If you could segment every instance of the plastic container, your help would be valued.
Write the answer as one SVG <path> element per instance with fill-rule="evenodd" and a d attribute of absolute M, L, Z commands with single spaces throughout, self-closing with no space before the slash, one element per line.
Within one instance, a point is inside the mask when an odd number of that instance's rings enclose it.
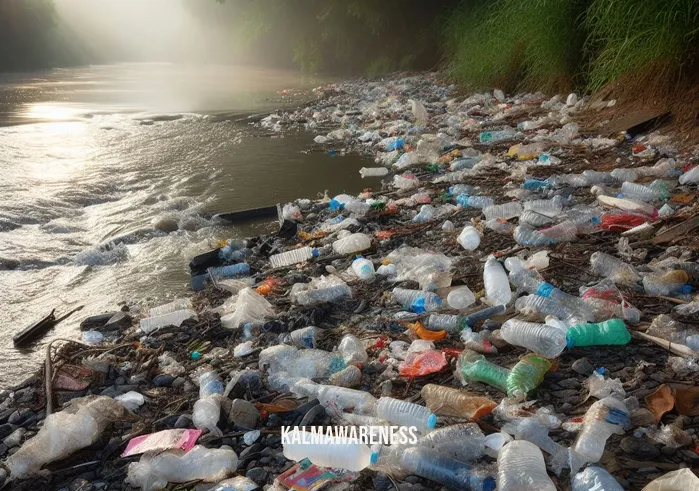
<path fill-rule="evenodd" d="M 567 333 L 567 344 L 568 348 L 589 346 L 626 345 L 630 342 L 631 336 L 623 320 L 619 319 L 610 319 L 610 320 L 594 324 L 590 323 L 570 327 Z"/>
<path fill-rule="evenodd" d="M 184 320 L 193 319 L 197 319 L 197 314 L 193 310 L 185 309 L 176 311 L 166 314 L 154 317 L 149 317 L 141 320 L 139 324 L 140 328 L 145 334 L 149 334 L 163 327 L 172 325 L 179 327 Z"/>
<path fill-rule="evenodd" d="M 624 182 L 621 187 L 621 194 L 625 197 L 634 200 L 638 200 L 646 202 L 655 202 L 661 200 L 661 192 L 640 184 L 629 182 Z"/>
<path fill-rule="evenodd" d="M 503 129 L 505 130 L 493 131 L 481 132 L 479 135 L 479 142 L 483 144 L 491 144 L 499 142 L 506 141 L 513 139 L 517 135 L 516 131 L 509 129 Z"/>
<path fill-rule="evenodd" d="M 426 384 L 421 391 L 421 396 L 424 401 L 426 406 L 436 414 L 440 415 L 456 417 L 468 419 L 479 419 L 488 414 L 495 408 L 496 404 L 491 400 L 486 397 L 449 387 L 432 384 Z"/>
<path fill-rule="evenodd" d="M 501 328 L 501 334 L 504 340 L 510 344 L 526 348 L 547 358 L 554 358 L 560 355 L 566 346 L 566 334 L 557 328 L 542 324 L 533 323 L 515 319 L 510 319 L 503 324 Z"/>
<path fill-rule="evenodd" d="M 456 333 L 461 331 L 464 327 L 468 327 L 463 323 L 463 319 L 461 316 L 448 314 L 431 314 L 427 319 L 425 325 L 428 329 L 437 331 L 440 330 L 445 330 L 451 333 Z"/>
<path fill-rule="evenodd" d="M 308 458 L 313 464 L 324 467 L 342 468 L 355 472 L 361 471 L 370 464 L 372 454 L 371 450 L 367 445 L 350 440 L 315 434 L 303 431 L 294 431 L 286 434 L 287 441 L 283 440 L 283 454 L 288 460 L 299 461 Z M 298 434 L 298 439 L 293 437 Z"/>
<path fill-rule="evenodd" d="M 572 491 L 624 491 L 624 489 L 614 477 L 603 468 L 595 466 L 589 466 L 583 471 L 577 473 L 573 479 L 572 484 Z"/>
<path fill-rule="evenodd" d="M 689 280 L 688 274 L 683 270 L 671 270 L 661 274 L 650 274 L 643 277 L 643 284 L 645 292 L 651 295 L 659 295 L 670 296 L 685 293 L 692 293 L 691 285 L 688 284 Z"/>
<path fill-rule="evenodd" d="M 314 326 L 308 326 L 308 327 L 297 329 L 283 336 L 282 342 L 287 342 L 299 348 L 316 348 L 318 328 Z"/>
<path fill-rule="evenodd" d="M 464 424 L 456 424 L 440 428 L 429 432 L 420 438 L 418 445 L 432 449 L 444 455 L 462 462 L 469 462 L 478 459 L 484 455 L 485 449 L 485 436 L 476 423 L 466 423 Z"/>
<path fill-rule="evenodd" d="M 537 355 L 530 353 L 521 358 L 519 362 L 511 369 L 506 381 L 507 387 L 507 395 L 519 400 L 524 400 L 529 392 L 538 387 L 543 381 L 544 375 L 552 368 L 552 363 L 548 360 Z"/>
<path fill-rule="evenodd" d="M 457 184 L 448 188 L 448 193 L 453 196 L 457 196 L 463 194 L 468 196 L 473 195 L 476 190 L 472 185 L 466 184 Z"/>
<path fill-rule="evenodd" d="M 537 313 L 542 316 L 552 315 L 571 325 L 584 319 L 577 315 L 572 311 L 549 297 L 544 297 L 537 295 L 528 295 L 518 298 L 515 302 L 515 310 L 527 316 Z"/>
<path fill-rule="evenodd" d="M 466 286 L 461 286 L 450 291 L 447 297 L 447 303 L 450 308 L 458 310 L 465 309 L 476 302 L 475 294 Z"/>
<path fill-rule="evenodd" d="M 624 434 L 626 428 L 630 426 L 630 414 L 624 402 L 612 396 L 608 396 L 592 404 L 584 416 L 582 429 L 578 435 L 572 448 L 571 460 L 573 464 L 572 468 L 576 470 L 585 463 L 595 463 L 600 460 L 604 452 L 606 442 L 612 434 Z"/>
<path fill-rule="evenodd" d="M 195 402 L 192 415 L 192 420 L 196 428 L 201 429 L 207 429 L 214 435 L 219 436 L 223 434 L 217 426 L 220 416 L 220 410 L 221 398 L 224 391 L 224 386 L 222 381 L 218 375 L 214 372 L 209 371 L 204 373 L 199 376 L 199 399 Z"/>
<path fill-rule="evenodd" d="M 439 310 L 442 306 L 442 299 L 435 293 L 419 290 L 413 290 L 398 288 L 394 288 L 392 291 L 392 295 L 395 301 L 410 310 L 417 313 L 434 311 Z"/>
<path fill-rule="evenodd" d="M 451 162 L 449 169 L 451 172 L 467 169 L 471 169 L 481 160 L 481 156 L 476 157 L 470 157 L 458 158 Z"/>
<path fill-rule="evenodd" d="M 516 227 L 513 234 L 514 240 L 520 245 L 525 247 L 532 246 L 545 246 L 554 245 L 560 241 L 546 236 L 539 231 L 525 224 Z"/>
<path fill-rule="evenodd" d="M 507 394 L 507 379 L 511 371 L 487 361 L 483 355 L 469 350 L 464 350 L 459 357 L 457 364 L 456 375 L 464 382 L 481 382 L 492 386 Z"/>
<path fill-rule="evenodd" d="M 465 226 L 459 235 L 457 241 L 465 250 L 472 251 L 478 248 L 480 244 L 481 237 L 477 230 L 472 226 Z"/>
<path fill-rule="evenodd" d="M 241 276 L 246 276 L 250 274 L 250 268 L 249 264 L 245 263 L 240 263 L 219 267 L 211 268 L 210 271 L 211 276 L 218 278 L 233 278 Z"/>
<path fill-rule="evenodd" d="M 522 440 L 517 440 L 508 443 L 499 451 L 497 460 L 498 464 L 498 473 L 497 477 L 498 491 L 523 491 L 528 490 L 535 491 L 556 491 L 556 487 L 547 473 L 546 466 L 541 450 L 535 444 Z"/>
<path fill-rule="evenodd" d="M 378 401 L 376 409 L 376 416 L 387 421 L 403 426 L 415 426 L 421 431 L 434 429 L 436 425 L 437 419 L 436 415 L 427 408 L 423 406 L 407 401 L 386 397 L 381 397 Z"/>
<path fill-rule="evenodd" d="M 483 209 L 486 220 L 489 220 L 499 218 L 507 220 L 519 216 L 523 210 L 521 203 L 514 201 L 516 202 L 511 202 L 502 204 L 489 206 Z"/>
<path fill-rule="evenodd" d="M 548 201 L 547 199 L 533 200 L 524 202 L 524 210 L 532 211 L 550 217 L 554 217 L 560 214 L 563 208 L 562 203 L 562 199 L 560 196 L 556 196 Z"/>
<path fill-rule="evenodd" d="M 526 292 L 549 298 L 558 304 L 564 309 L 573 313 L 582 318 L 591 319 L 591 314 L 588 307 L 581 298 L 566 293 L 543 280 L 536 271 L 528 270 L 518 270 L 510 273 L 509 278 L 513 285 Z"/>
<path fill-rule="evenodd" d="M 283 267 L 305 262 L 319 255 L 319 251 L 310 247 L 303 247 L 301 248 L 295 249 L 270 256 L 270 262 L 272 267 L 275 268 Z"/>
<path fill-rule="evenodd" d="M 370 204 L 364 201 L 357 199 L 353 199 L 345 204 L 344 209 L 349 212 L 358 215 L 364 215 L 369 212 L 371 208 Z"/>
<path fill-rule="evenodd" d="M 370 177 L 379 177 L 387 175 L 389 172 L 388 168 L 382 167 L 378 167 L 370 168 L 362 167 L 359 171 L 361 178 Z"/>
<path fill-rule="evenodd" d="M 507 274 L 500 263 L 495 258 L 489 258 L 485 264 L 483 276 L 486 295 L 486 299 L 493 305 L 506 305 L 512 300 L 512 295 Z"/>
<path fill-rule="evenodd" d="M 589 185 L 604 184 L 613 184 L 618 181 L 608 172 L 603 172 L 592 170 L 585 170 L 582 174 L 586 178 Z"/>
<path fill-rule="evenodd" d="M 540 229 L 539 232 L 543 235 L 557 242 L 555 243 L 572 241 L 576 239 L 578 231 L 576 224 L 569 220 L 566 220 L 556 225 L 551 227 Z"/>
<path fill-rule="evenodd" d="M 693 184 L 699 182 L 699 166 L 695 166 L 687 172 L 683 173 L 679 178 L 679 183 L 682 185 L 689 184 Z"/>
<path fill-rule="evenodd" d="M 355 364 L 362 365 L 367 362 L 368 356 L 363 342 L 355 336 L 351 334 L 346 334 L 339 343 L 338 350 L 347 365 L 351 365 Z"/>
<path fill-rule="evenodd" d="M 597 196 L 597 200 L 604 205 L 616 208 L 629 213 L 642 214 L 651 217 L 657 216 L 657 210 L 652 205 L 645 203 L 641 203 L 631 200 L 617 198 L 609 196 L 599 195 L 601 196 Z"/>
<path fill-rule="evenodd" d="M 350 299 L 352 298 L 352 292 L 349 286 L 345 284 L 339 284 L 324 288 L 304 290 L 297 293 L 294 298 L 295 302 L 301 305 L 312 305 L 324 303 L 335 303 Z"/>
<path fill-rule="evenodd" d="M 192 309 L 191 299 L 187 298 L 180 299 L 176 299 L 171 302 L 155 307 L 151 308 L 148 312 L 149 317 L 156 317 L 167 314 L 177 311 L 181 310 Z"/>
<path fill-rule="evenodd" d="M 520 224 L 527 224 L 533 227 L 539 227 L 547 225 L 553 223 L 554 221 L 552 218 L 532 210 L 524 210 L 520 216 L 519 219 Z"/>
<path fill-rule="evenodd" d="M 353 261 L 351 266 L 352 270 L 357 277 L 363 281 L 370 282 L 374 280 L 376 273 L 374 267 L 373 262 L 365 258 L 358 258 Z"/>
<path fill-rule="evenodd" d="M 634 267 L 615 257 L 598 251 L 593 253 L 590 257 L 590 264 L 593 271 L 600 276 L 611 279 L 616 282 L 629 284 L 633 284 L 639 281 L 641 277 Z"/>
<path fill-rule="evenodd" d="M 371 248 L 371 239 L 368 235 L 361 233 L 355 233 L 334 242 L 332 246 L 335 253 L 344 255 L 359 252 Z"/>
<path fill-rule="evenodd" d="M 456 199 L 457 204 L 463 207 L 469 207 L 473 208 L 482 209 L 494 205 L 493 199 L 485 196 L 471 196 L 467 194 L 459 194 Z"/>

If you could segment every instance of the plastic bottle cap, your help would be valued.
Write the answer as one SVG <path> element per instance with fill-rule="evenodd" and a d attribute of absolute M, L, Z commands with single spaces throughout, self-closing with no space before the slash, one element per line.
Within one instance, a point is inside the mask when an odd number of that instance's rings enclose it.
<path fill-rule="evenodd" d="M 486 478 L 485 478 L 483 482 L 483 484 L 482 491 L 495 491 L 496 489 L 496 481 L 494 477 L 490 476 Z"/>
<path fill-rule="evenodd" d="M 313 249 L 312 252 L 312 257 L 318 257 L 320 255 L 320 251 L 317 249 Z"/>
<path fill-rule="evenodd" d="M 191 353 L 191 357 L 193 360 L 197 360 L 201 358 L 201 354 L 197 351 L 195 351 Z"/>
<path fill-rule="evenodd" d="M 427 424 L 429 429 L 434 429 L 436 426 L 437 421 L 437 417 L 435 414 L 431 414 L 428 419 L 428 420 Z"/>
<path fill-rule="evenodd" d="M 575 346 L 575 342 L 572 336 L 568 335 L 566 337 L 566 345 L 567 349 L 571 349 Z"/>
<path fill-rule="evenodd" d="M 682 286 L 681 292 L 684 294 L 688 294 L 692 292 L 692 286 L 688 284 L 686 284 Z"/>
<path fill-rule="evenodd" d="M 377 464 L 378 462 L 379 453 L 377 452 L 372 452 L 370 460 L 370 463 L 373 465 Z"/>

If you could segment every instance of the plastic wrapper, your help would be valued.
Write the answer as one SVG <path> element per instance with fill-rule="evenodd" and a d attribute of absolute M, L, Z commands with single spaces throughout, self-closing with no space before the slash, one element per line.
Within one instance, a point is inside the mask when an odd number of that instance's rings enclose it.
<path fill-rule="evenodd" d="M 625 391 L 620 380 L 621 379 L 605 379 L 604 376 L 595 371 L 590 376 L 584 383 L 585 387 L 588 389 L 589 393 L 586 399 L 590 397 L 594 397 L 598 399 L 601 399 L 615 393 L 623 397 L 626 395 Z"/>
<path fill-rule="evenodd" d="M 415 377 L 427 375 L 433 373 L 439 372 L 447 366 L 447 362 L 444 355 L 441 351 L 433 350 L 414 352 L 409 354 L 399 368 L 399 372 L 401 376 L 410 377 Z"/>
<path fill-rule="evenodd" d="M 284 219 L 289 220 L 295 221 L 300 222 L 298 221 L 303 221 L 303 216 L 299 207 L 295 205 L 289 203 L 285 204 L 282 210 L 282 215 Z"/>
<path fill-rule="evenodd" d="M 266 317 L 271 317 L 275 315 L 272 305 L 262 296 L 257 293 L 251 288 L 243 288 L 238 294 L 227 301 L 224 308 L 230 312 L 221 317 L 221 324 L 228 329 L 236 329 L 242 324 L 248 323 L 259 324 L 263 324 Z M 232 303 L 233 298 L 235 299 Z"/>
<path fill-rule="evenodd" d="M 151 451 L 159 451 L 178 449 L 187 452 L 193 448 L 197 440 L 201 434 L 201 430 L 187 429 L 172 429 L 135 437 L 130 440 L 121 456 L 124 457 L 140 454 Z"/>
<path fill-rule="evenodd" d="M 670 472 L 654 480 L 644 487 L 641 491 L 695 491 L 699 490 L 699 478 L 688 467 Z"/>
<path fill-rule="evenodd" d="M 434 252 L 430 252 L 419 248 L 409 247 L 402 247 L 390 253 L 387 258 L 391 263 L 396 265 L 396 281 L 400 281 L 411 280 L 419 283 L 421 289 L 435 289 L 451 286 L 451 276 L 452 260 L 442 253 Z"/>

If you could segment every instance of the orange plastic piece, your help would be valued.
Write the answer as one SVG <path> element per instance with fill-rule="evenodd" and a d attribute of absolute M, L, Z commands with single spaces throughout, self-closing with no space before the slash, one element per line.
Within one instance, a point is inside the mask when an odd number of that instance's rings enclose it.
<path fill-rule="evenodd" d="M 396 235 L 395 231 L 384 230 L 380 230 L 375 233 L 375 237 L 379 240 L 384 240 L 388 239 L 394 235 Z"/>
<path fill-rule="evenodd" d="M 672 410 L 675 404 L 675 398 L 670 387 L 664 383 L 654 392 L 648 395 L 644 399 L 648 408 L 655 417 L 656 423 L 660 423 L 663 415 Z"/>
<path fill-rule="evenodd" d="M 410 354 L 399 367 L 399 375 L 411 378 L 438 372 L 445 368 L 448 365 L 444 355 L 441 351 L 431 350 L 424 351 Z"/>
<path fill-rule="evenodd" d="M 421 322 L 417 321 L 418 322 L 407 324 L 407 327 L 413 331 L 420 339 L 425 340 L 432 341 L 439 340 L 443 339 L 447 337 L 447 331 L 443 330 L 439 331 L 432 331 L 425 328 Z"/>
<path fill-rule="evenodd" d="M 263 283 L 254 290 L 260 295 L 265 296 L 271 293 L 272 291 L 272 287 L 271 285 L 267 283 Z"/>

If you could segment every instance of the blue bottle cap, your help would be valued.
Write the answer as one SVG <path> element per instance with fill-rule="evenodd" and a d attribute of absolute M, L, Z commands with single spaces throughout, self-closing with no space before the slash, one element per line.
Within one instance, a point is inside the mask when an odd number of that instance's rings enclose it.
<path fill-rule="evenodd" d="M 197 360 L 201 358 L 201 354 L 197 351 L 193 351 L 191 354 L 192 361 L 193 360 Z"/>
<path fill-rule="evenodd" d="M 313 249 L 312 252 L 312 257 L 318 257 L 320 255 L 320 251 L 317 249 Z"/>
<path fill-rule="evenodd" d="M 682 286 L 681 292 L 684 294 L 688 294 L 692 292 L 692 286 L 688 284 L 686 284 Z"/>
<path fill-rule="evenodd" d="M 601 367 L 593 371 L 599 375 L 604 375 L 606 373 L 606 369 L 603 367 Z"/>
<path fill-rule="evenodd" d="M 437 421 L 437 417 L 435 414 L 431 414 L 428 419 L 428 420 L 427 424 L 429 429 L 434 429 L 436 426 Z"/>
<path fill-rule="evenodd" d="M 566 338 L 566 347 L 567 349 L 571 349 L 575 346 L 575 342 L 571 335 L 567 335 Z"/>
<path fill-rule="evenodd" d="M 378 463 L 379 452 L 372 452 L 370 460 L 370 462 L 373 466 L 374 465 Z"/>
<path fill-rule="evenodd" d="M 495 491 L 496 489 L 496 481 L 494 477 L 490 476 L 486 478 L 485 478 L 483 482 L 483 485 L 482 490 L 485 491 Z"/>

